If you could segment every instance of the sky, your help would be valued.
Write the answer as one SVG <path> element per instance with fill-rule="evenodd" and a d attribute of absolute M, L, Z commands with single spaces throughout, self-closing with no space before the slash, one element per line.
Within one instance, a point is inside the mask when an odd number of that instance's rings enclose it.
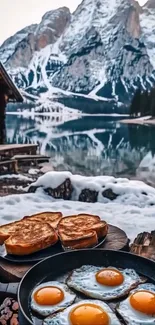
<path fill-rule="evenodd" d="M 70 8 L 72 13 L 77 7 L 82 0 L 0 0 L 1 4 L 0 5 L 0 44 L 9 37 L 13 35 L 18 31 L 27 26 L 34 23 L 38 23 L 41 21 L 41 17 L 48 11 L 62 6 L 66 6 Z M 138 0 L 142 6 L 147 0 Z"/>

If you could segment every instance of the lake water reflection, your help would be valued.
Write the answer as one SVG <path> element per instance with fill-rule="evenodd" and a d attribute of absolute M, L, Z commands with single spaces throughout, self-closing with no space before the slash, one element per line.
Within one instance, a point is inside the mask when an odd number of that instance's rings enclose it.
<path fill-rule="evenodd" d="M 146 181 L 150 184 L 155 185 L 155 126 L 133 125 L 120 124 L 120 117 L 91 116 L 87 116 L 75 120 L 71 119 L 68 120 L 61 116 L 42 116 L 24 117 L 17 115 L 7 115 L 6 121 L 7 133 L 7 143 L 38 143 L 42 154 L 48 154 L 51 158 L 51 162 L 56 170 L 68 170 L 74 173 L 78 173 L 86 175 L 111 175 L 119 177 L 128 177 L 132 179 L 138 179 Z"/>

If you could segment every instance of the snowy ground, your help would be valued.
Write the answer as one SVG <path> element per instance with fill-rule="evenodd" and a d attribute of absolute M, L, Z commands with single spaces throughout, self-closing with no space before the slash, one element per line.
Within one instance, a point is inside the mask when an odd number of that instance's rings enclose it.
<path fill-rule="evenodd" d="M 20 174 L 9 174 L 5 175 L 1 175 L 0 177 L 0 181 L 2 179 L 14 179 L 12 178 L 17 179 L 21 181 L 33 181 L 33 179 L 27 176 Z M 30 173 L 32 176 L 31 172 Z"/>
<path fill-rule="evenodd" d="M 155 189 L 144 184 L 145 183 L 134 181 L 130 181 L 126 179 L 117 180 L 117 185 L 115 178 L 102 176 L 97 178 L 85 178 L 85 182 L 82 186 L 86 186 L 86 181 L 91 180 L 91 186 L 96 186 L 94 181 L 92 185 L 92 180 L 97 180 L 102 184 L 104 179 L 105 186 L 111 184 L 121 195 L 114 201 L 99 202 L 94 204 L 87 203 L 83 203 L 76 201 L 71 201 L 55 200 L 45 194 L 41 188 L 34 194 L 11 195 L 4 197 L 0 197 L 0 223 L 3 224 L 20 219 L 25 215 L 31 215 L 31 214 L 43 211 L 61 211 L 65 216 L 68 215 L 85 212 L 86 213 L 97 214 L 104 220 L 125 230 L 130 239 L 133 240 L 138 233 L 145 231 L 150 231 L 155 230 Z M 49 175 L 54 176 L 55 180 L 54 186 L 58 185 L 66 174 L 60 175 L 59 172 L 59 177 L 55 178 L 56 173 L 49 173 L 39 179 L 38 183 L 44 184 L 48 182 L 52 184 Z M 72 181 L 75 187 L 75 178 L 77 189 L 79 185 L 75 176 L 72 176 Z M 145 194 L 141 191 L 145 191 Z"/>

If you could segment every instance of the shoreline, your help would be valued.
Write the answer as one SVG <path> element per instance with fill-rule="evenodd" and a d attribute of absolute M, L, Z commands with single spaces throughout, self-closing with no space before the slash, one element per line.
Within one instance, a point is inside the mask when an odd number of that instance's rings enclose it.
<path fill-rule="evenodd" d="M 27 111 L 26 112 L 24 111 L 24 112 L 21 111 L 21 112 L 6 112 L 6 115 L 14 115 L 17 116 L 17 115 L 20 115 L 20 116 L 61 116 L 62 114 L 59 113 L 43 112 L 42 114 L 41 112 L 28 112 Z M 75 116 L 77 116 L 77 117 L 85 117 L 85 116 L 121 117 L 122 116 L 122 117 L 128 117 L 129 116 L 129 114 L 117 114 L 117 113 L 112 113 L 112 114 L 104 114 L 104 113 L 99 113 L 99 114 L 94 113 L 94 114 L 88 114 L 88 113 L 80 113 L 80 114 L 75 114 Z M 63 115 L 69 115 L 69 114 L 66 113 L 66 114 Z M 70 114 L 70 115 L 74 115 L 74 114 Z"/>
<path fill-rule="evenodd" d="M 133 118 L 121 120 L 118 122 L 125 124 L 132 124 L 147 125 L 155 125 L 155 118 L 151 118 L 149 115 L 149 117 Z"/>

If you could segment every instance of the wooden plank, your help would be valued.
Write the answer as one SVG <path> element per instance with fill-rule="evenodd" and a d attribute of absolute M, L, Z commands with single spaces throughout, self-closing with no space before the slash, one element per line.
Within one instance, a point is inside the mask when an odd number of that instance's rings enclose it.
<path fill-rule="evenodd" d="M 13 159 L 8 160 L 0 161 L 0 165 L 3 166 L 4 165 L 5 166 L 11 164 L 9 165 L 14 165 L 12 164 L 17 163 L 17 160 Z"/>
<path fill-rule="evenodd" d="M 11 145 L 0 145 L 0 155 L 4 154 L 8 152 L 15 152 L 19 153 L 24 152 L 28 153 L 30 151 L 34 152 L 34 155 L 36 151 L 37 152 L 38 145 L 34 144 L 28 145 L 30 144 L 24 145 L 17 144 L 13 144 Z"/>
<path fill-rule="evenodd" d="M 18 161 L 18 164 L 26 164 L 28 162 L 32 162 L 36 164 L 38 163 L 42 163 L 49 162 L 50 157 L 45 156 L 41 155 L 28 155 L 24 154 L 26 155 L 16 155 L 11 158 L 12 159 L 14 159 Z"/>
<path fill-rule="evenodd" d="M 13 144 L 15 145 L 0 145 L 0 159 L 5 159 L 7 157 L 11 158 L 13 156 L 19 154 L 27 154 L 36 155 L 37 153 L 38 145 L 34 144 L 30 145 L 19 145 Z"/>
<path fill-rule="evenodd" d="M 32 148 L 30 147 L 34 148 L 36 147 L 37 149 L 38 145 L 36 144 L 7 144 L 5 145 L 0 145 L 0 151 L 3 150 L 9 150 L 23 148 Z"/>
<path fill-rule="evenodd" d="M 0 277 L 3 277 L 4 280 L 8 282 L 17 282 L 21 280 L 21 279 L 24 275 L 34 264 L 30 263 L 28 264 L 24 264 L 10 263 L 1 258 L 0 261 Z M 104 243 L 102 248 L 105 250 L 105 249 L 124 250 L 128 249 L 129 244 L 129 240 L 127 236 L 124 231 L 117 227 L 115 227 L 111 225 L 109 225 L 109 231 L 105 242 Z"/>
<path fill-rule="evenodd" d="M 11 172 L 17 173 L 18 171 L 18 164 L 17 160 L 8 160 L 6 161 L 0 161 L 0 170 L 4 169 L 3 168 L 3 167 L 7 167 L 7 171 L 8 169 L 10 173 Z"/>
<path fill-rule="evenodd" d="M 18 160 L 20 160 L 25 159 L 23 160 L 29 159 L 33 159 L 31 160 L 36 159 L 50 159 L 50 157 L 42 155 L 16 155 L 10 159 L 14 160 L 12 159 Z"/>
<path fill-rule="evenodd" d="M 24 275 L 34 264 L 19 264 L 19 265 L 14 263 L 10 263 L 4 260 L 0 259 L 0 275 L 1 281 L 6 282 L 19 282 Z"/>

